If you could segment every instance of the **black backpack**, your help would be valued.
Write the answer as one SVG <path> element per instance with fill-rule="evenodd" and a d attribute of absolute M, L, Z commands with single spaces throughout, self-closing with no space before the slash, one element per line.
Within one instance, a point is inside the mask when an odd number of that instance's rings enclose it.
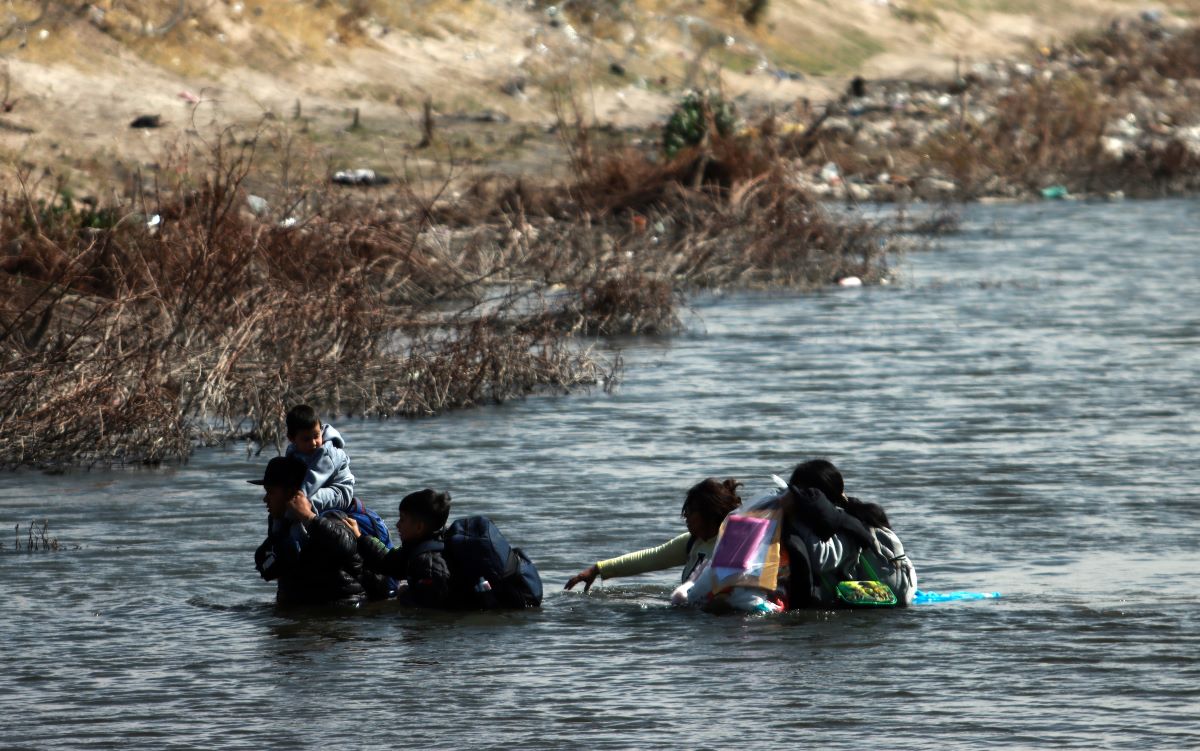
<path fill-rule="evenodd" d="M 543 596 L 542 582 L 535 566 L 522 550 L 512 547 L 492 521 L 484 516 L 469 516 L 452 521 L 440 541 L 431 540 L 421 544 L 415 553 L 440 549 L 450 570 L 450 601 L 453 607 L 468 609 L 523 608 L 540 606 Z"/>

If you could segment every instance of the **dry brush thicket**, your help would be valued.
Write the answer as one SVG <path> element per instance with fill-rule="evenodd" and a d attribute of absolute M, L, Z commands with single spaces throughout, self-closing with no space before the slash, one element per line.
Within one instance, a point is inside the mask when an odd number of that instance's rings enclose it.
<path fill-rule="evenodd" d="M 47 466 L 160 461 L 183 458 L 197 445 L 242 437 L 277 444 L 283 412 L 303 400 L 332 415 L 417 416 L 508 399 L 541 390 L 612 384 L 620 366 L 620 355 L 598 356 L 595 336 L 674 332 L 686 290 L 708 286 L 817 285 L 851 274 L 873 281 L 883 275 L 889 244 L 881 227 L 834 220 L 776 169 L 760 145 L 721 141 L 662 164 L 631 150 L 602 157 L 564 184 L 482 178 L 453 198 L 447 189 L 426 197 L 407 184 L 377 192 L 339 188 L 324 181 L 289 181 L 292 191 L 261 189 L 280 210 L 247 211 L 248 190 L 261 140 L 229 131 L 204 144 L 187 146 L 159 172 L 159 183 L 108 206 L 75 205 L 62 190 L 26 183 L 25 192 L 0 198 L 0 414 L 6 425 L 0 451 L 5 464 Z"/>

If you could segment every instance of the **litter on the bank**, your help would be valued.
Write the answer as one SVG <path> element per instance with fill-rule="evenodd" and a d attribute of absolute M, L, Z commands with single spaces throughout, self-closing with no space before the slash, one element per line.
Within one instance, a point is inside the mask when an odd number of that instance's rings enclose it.
<path fill-rule="evenodd" d="M 374 170 L 361 168 L 360 169 L 346 170 L 335 172 L 331 179 L 334 183 L 347 185 L 366 186 L 382 185 L 389 182 L 389 178 L 377 174 Z"/>
<path fill-rule="evenodd" d="M 269 209 L 269 205 L 266 199 L 250 193 L 247 197 L 247 203 L 251 211 L 256 215 L 260 216 L 266 213 Z"/>
<path fill-rule="evenodd" d="M 841 180 L 840 170 L 836 164 L 832 162 L 828 162 L 821 168 L 820 175 L 821 180 L 830 185 L 835 185 L 840 184 Z"/>

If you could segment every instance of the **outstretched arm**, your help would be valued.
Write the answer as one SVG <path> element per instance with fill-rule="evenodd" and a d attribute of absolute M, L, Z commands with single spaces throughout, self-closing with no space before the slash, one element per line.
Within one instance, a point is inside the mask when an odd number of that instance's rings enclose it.
<path fill-rule="evenodd" d="M 599 576 L 599 568 L 598 564 L 593 564 L 586 568 L 578 574 L 569 579 L 564 588 L 566 590 L 573 589 L 577 584 L 584 583 L 584 593 L 589 591 L 597 576 Z"/>
<path fill-rule="evenodd" d="M 581 582 L 585 583 L 585 592 L 589 587 L 598 575 L 603 579 L 627 576 L 666 569 L 684 565 L 688 559 L 688 545 L 691 535 L 685 532 L 661 545 L 623 555 L 616 558 L 600 561 L 585 569 L 567 582 L 566 589 L 570 589 Z"/>
<path fill-rule="evenodd" d="M 355 538 L 358 551 L 363 560 L 364 566 L 368 571 L 401 580 L 406 576 L 406 556 L 401 548 L 397 547 L 390 550 L 379 540 L 371 535 L 362 533 L 355 519 L 351 518 L 346 518 L 342 520 Z"/>

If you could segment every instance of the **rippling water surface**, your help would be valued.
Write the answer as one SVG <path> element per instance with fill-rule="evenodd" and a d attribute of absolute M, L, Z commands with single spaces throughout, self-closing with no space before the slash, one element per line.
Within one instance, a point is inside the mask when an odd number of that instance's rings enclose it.
<path fill-rule="evenodd" d="M 260 476 L 264 457 L 248 459 L 244 447 L 202 452 L 184 467 L 159 470 L 0 475 L 0 521 L 11 527 L 47 517 L 52 535 L 79 550 L 17 554 L 0 531 L 1 748 L 45 748 L 720 748 L 729 746 L 835 748 L 1200 748 L 1200 204 L 1180 201 L 1107 205 L 1062 204 L 970 209 L 961 234 L 902 262 L 895 285 L 807 295 L 735 296 L 698 302 L 692 334 L 670 340 L 625 342 L 626 380 L 617 392 L 536 399 L 422 421 L 340 422 L 362 493 L 392 522 L 400 495 L 426 485 L 452 490 L 456 513 L 487 513 L 539 564 L 549 595 L 541 612 L 459 615 L 407 612 L 380 606 L 345 614 L 279 614 L 251 562 L 265 516 L 258 494 L 242 479 Z M 845 472 L 851 492 L 885 505 L 928 590 L 1002 591 L 1003 599 L 880 612 L 799 613 L 770 619 L 672 610 L 664 603 L 678 571 L 610 581 L 587 596 L 559 591 L 569 576 L 596 559 L 661 542 L 683 530 L 678 514 L 685 488 L 707 475 L 738 477 L 752 495 L 801 458 L 830 456 Z"/>

